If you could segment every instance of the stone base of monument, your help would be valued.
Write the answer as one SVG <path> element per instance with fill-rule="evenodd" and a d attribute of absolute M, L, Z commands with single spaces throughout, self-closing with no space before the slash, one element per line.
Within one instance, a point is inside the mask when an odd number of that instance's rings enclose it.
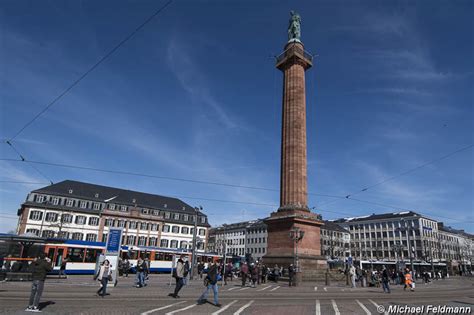
<path fill-rule="evenodd" d="M 298 257 L 299 270 L 302 272 L 297 276 L 303 281 L 319 281 L 324 278 L 327 268 L 327 262 L 325 257 L 321 256 L 320 251 L 321 246 L 320 231 L 320 227 L 323 223 L 319 216 L 305 209 L 299 209 L 281 209 L 272 213 L 270 217 L 265 219 L 267 226 L 268 237 L 267 248 L 267 254 L 263 257 L 263 261 L 269 268 L 273 269 L 275 265 L 287 269 L 291 264 L 296 265 L 296 257 Z M 305 232 L 303 237 L 296 242 L 290 232 L 295 229 Z"/>

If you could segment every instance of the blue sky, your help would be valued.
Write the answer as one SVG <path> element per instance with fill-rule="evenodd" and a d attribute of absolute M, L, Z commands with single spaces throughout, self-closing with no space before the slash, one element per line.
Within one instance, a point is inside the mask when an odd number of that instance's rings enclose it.
<path fill-rule="evenodd" d="M 27 159 L 258 187 L 279 189 L 279 175 L 282 75 L 275 67 L 271 56 L 279 54 L 284 47 L 290 10 L 297 10 L 302 16 L 302 39 L 307 50 L 318 55 L 312 68 L 306 73 L 308 142 L 308 186 L 311 193 L 344 196 L 473 143 L 473 54 L 473 1 L 287 1 L 175 1 L 18 137 L 14 143 Z M 8 138 L 165 2 L 146 1 L 3 1 L 0 6 L 0 117 L 0 138 Z M 473 232 L 474 155 L 470 149 L 354 196 L 359 199 L 416 211 L 435 217 L 454 227 Z M 119 175 L 37 165 L 40 170 L 55 182 L 72 179 L 165 195 L 259 203 L 268 205 L 237 204 L 182 198 L 191 205 L 203 205 L 212 225 L 264 217 L 277 208 L 279 197 L 278 191 L 264 191 Z M 327 219 L 396 211 L 392 208 L 350 200 L 311 195 L 308 203 Z M 16 226 L 15 213 L 29 191 L 44 186 L 0 183 L 0 231 L 8 231 Z M 0 180 L 46 182 L 28 164 L 0 161 Z M 0 144 L 0 158 L 18 158 L 6 144 Z"/>

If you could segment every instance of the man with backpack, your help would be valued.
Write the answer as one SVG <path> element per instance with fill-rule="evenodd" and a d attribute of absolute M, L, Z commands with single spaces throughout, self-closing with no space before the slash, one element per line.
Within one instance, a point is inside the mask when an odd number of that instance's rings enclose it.
<path fill-rule="evenodd" d="M 218 299 L 218 286 L 217 282 L 220 280 L 217 263 L 215 262 L 209 267 L 206 281 L 207 279 L 207 284 L 206 288 L 199 298 L 197 302 L 198 305 L 206 304 L 207 300 L 207 296 L 211 288 L 213 290 L 214 298 L 214 305 L 221 308 L 221 304 L 219 304 Z"/>

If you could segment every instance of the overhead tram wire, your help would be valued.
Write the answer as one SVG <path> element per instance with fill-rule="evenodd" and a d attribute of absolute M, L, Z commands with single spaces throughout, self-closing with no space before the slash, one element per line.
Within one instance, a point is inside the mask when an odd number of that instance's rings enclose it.
<path fill-rule="evenodd" d="M 129 34 L 116 45 L 94 64 L 85 72 L 71 84 L 61 93 L 49 103 L 39 112 L 30 120 L 25 124 L 8 140 L 11 142 L 36 120 L 43 114 L 48 110 L 69 92 L 78 84 L 88 75 L 92 72 L 101 64 L 119 49 L 123 45 L 129 40 L 140 30 L 150 22 L 173 2 L 175 0 L 169 0 L 162 6 L 158 9 L 142 23 L 133 31 Z"/>
<path fill-rule="evenodd" d="M 25 159 L 24 155 L 21 154 L 9 140 L 7 140 L 6 143 L 16 154 L 18 154 L 21 160 L 21 161 L 26 163 L 32 168 L 39 174 L 44 178 L 52 185 L 53 183 L 53 181 L 41 171 L 34 165 L 30 162 Z"/>
<path fill-rule="evenodd" d="M 448 158 L 456 154 L 464 151 L 474 147 L 474 144 L 471 144 L 460 148 L 447 154 L 419 165 L 415 167 L 402 172 L 396 175 L 389 177 L 371 185 L 367 186 L 362 189 L 346 195 L 343 199 L 350 199 L 357 200 L 351 197 L 358 194 L 359 194 L 368 190 L 386 183 L 387 182 L 391 181 L 416 171 L 427 166 L 438 162 Z M 337 200 L 332 200 L 320 205 L 326 205 L 339 201 Z"/>
<path fill-rule="evenodd" d="M 82 166 L 66 164 L 47 162 L 27 160 L 22 156 L 20 157 L 23 159 L 0 158 L 0 161 L 19 162 L 26 162 L 41 165 L 84 170 L 107 173 L 131 176 L 160 179 L 165 180 L 205 184 L 219 186 L 238 188 L 267 191 L 278 192 L 278 189 L 261 187 L 241 185 L 208 181 L 190 179 L 167 176 L 154 175 L 134 172 L 114 170 Z M 308 193 L 308 194 L 317 196 L 335 198 L 339 198 L 344 199 L 344 196 L 339 196 L 326 194 Z"/>

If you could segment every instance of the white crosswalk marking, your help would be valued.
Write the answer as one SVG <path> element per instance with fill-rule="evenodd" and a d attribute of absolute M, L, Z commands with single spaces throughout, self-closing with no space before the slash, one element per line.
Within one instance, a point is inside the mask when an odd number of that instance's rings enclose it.
<path fill-rule="evenodd" d="M 222 312 L 223 312 L 229 308 L 231 306 L 237 302 L 239 301 L 237 300 L 235 300 L 225 306 L 219 310 L 213 313 L 212 314 L 212 315 L 216 315 L 221 313 Z"/>
<path fill-rule="evenodd" d="M 317 291 L 318 287 L 316 285 L 314 288 L 314 291 Z"/>
<path fill-rule="evenodd" d="M 280 286 L 278 286 L 274 288 L 269 291 L 274 291 L 280 288 Z"/>
<path fill-rule="evenodd" d="M 367 315 L 371 315 L 371 313 L 360 301 L 356 299 L 356 301 L 359 305 L 366 313 Z"/>
<path fill-rule="evenodd" d="M 240 308 L 234 313 L 234 315 L 238 315 L 244 310 L 251 305 L 254 301 L 255 300 L 251 300 L 251 301 Z"/>
<path fill-rule="evenodd" d="M 261 289 L 256 290 L 258 291 L 263 291 L 271 287 L 271 285 L 266 287 L 265 287 Z"/>
<path fill-rule="evenodd" d="M 180 302 L 179 302 L 164 306 L 159 308 L 153 309 L 149 311 L 141 313 L 141 315 L 146 315 L 162 310 L 172 307 L 176 305 L 178 305 L 186 302 L 187 301 L 182 301 Z"/>
<path fill-rule="evenodd" d="M 245 287 L 238 290 L 239 291 L 246 290 L 250 288 L 251 287 Z"/>
<path fill-rule="evenodd" d="M 335 315 L 340 315 L 340 312 L 339 311 L 336 303 L 335 300 L 331 299 L 333 300 L 331 300 L 333 308 L 335 312 Z"/>
<path fill-rule="evenodd" d="M 238 287 L 231 287 L 233 288 L 229 288 L 228 291 L 230 291 L 240 288 Z"/>
<path fill-rule="evenodd" d="M 381 309 L 380 306 L 381 305 L 379 305 L 372 300 L 370 298 L 369 300 L 377 309 L 377 310 Z M 388 311 L 387 313 L 385 310 L 384 315 L 388 315 Z"/>
<path fill-rule="evenodd" d="M 316 304 L 315 315 L 321 315 L 321 311 L 320 304 L 319 300 L 316 300 Z"/>
<path fill-rule="evenodd" d="M 185 311 L 192 308 L 196 306 L 198 304 L 194 304 L 190 305 L 186 307 L 176 310 L 175 310 L 171 312 L 166 313 L 165 315 L 170 315 L 180 312 Z"/>

